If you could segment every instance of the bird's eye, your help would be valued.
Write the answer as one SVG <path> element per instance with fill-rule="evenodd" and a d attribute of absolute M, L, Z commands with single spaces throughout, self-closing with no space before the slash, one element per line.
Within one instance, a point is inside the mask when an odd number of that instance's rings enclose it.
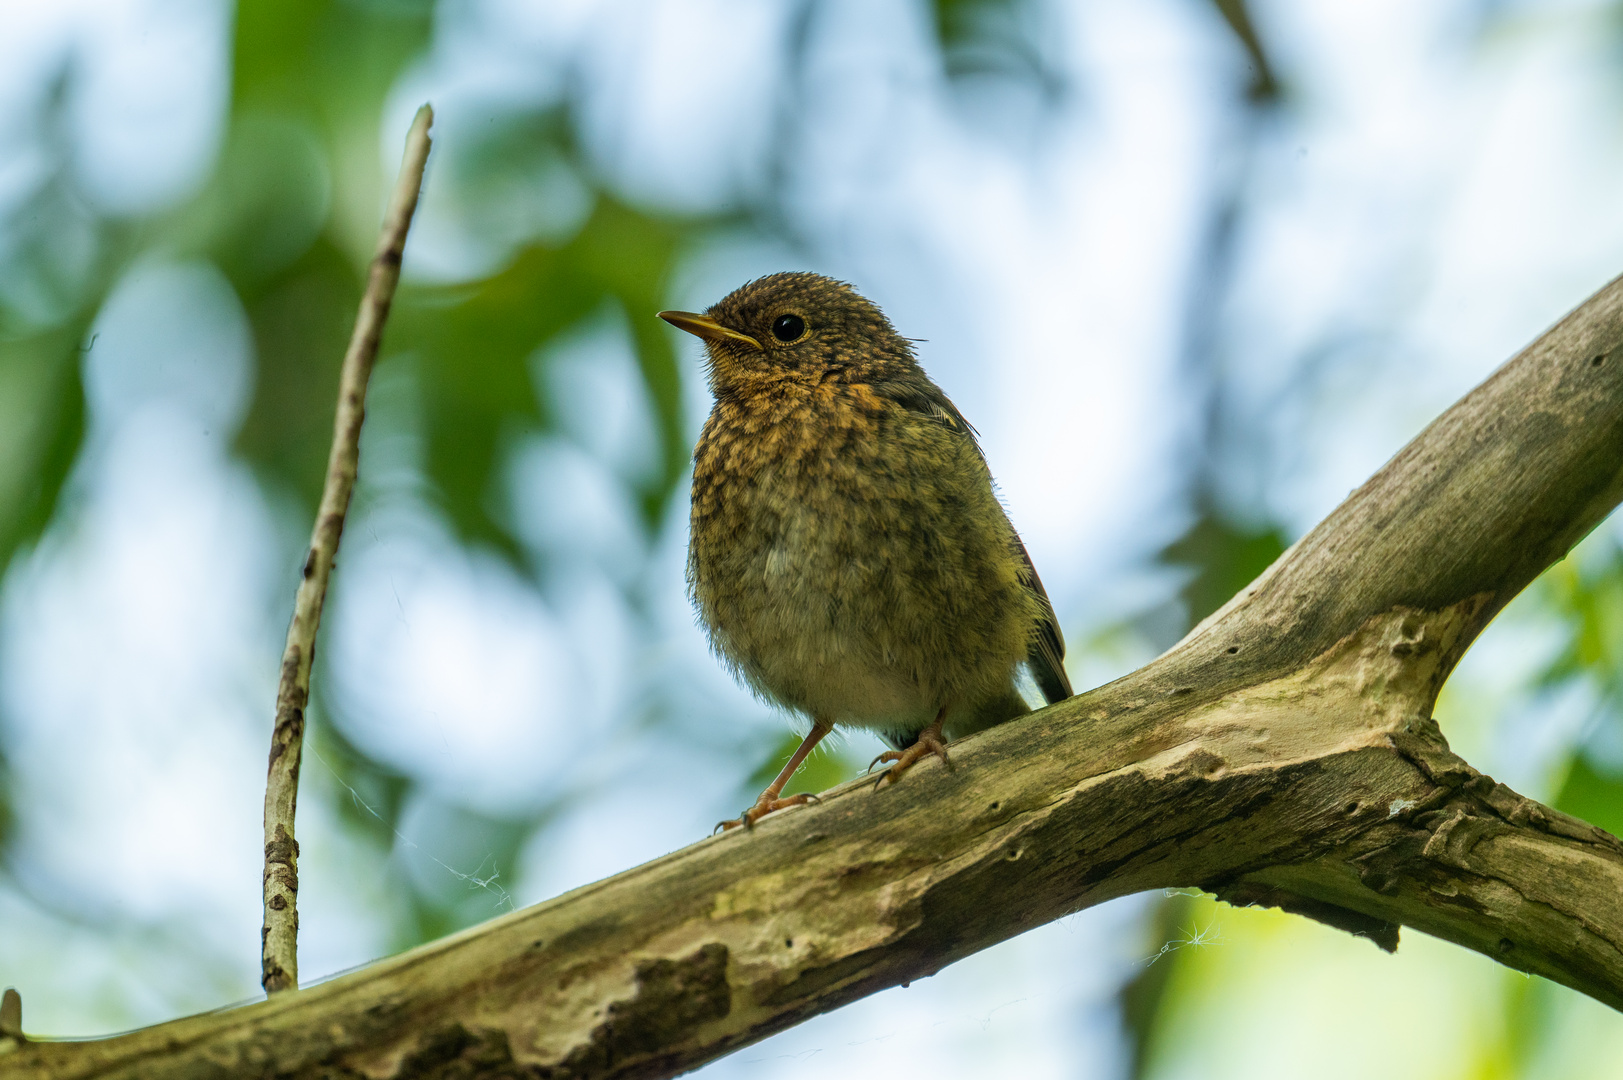
<path fill-rule="evenodd" d="M 796 340 L 803 336 L 806 330 L 805 322 L 800 316 L 792 314 L 785 314 L 778 317 L 771 326 L 773 335 L 781 342 L 788 343 Z"/>

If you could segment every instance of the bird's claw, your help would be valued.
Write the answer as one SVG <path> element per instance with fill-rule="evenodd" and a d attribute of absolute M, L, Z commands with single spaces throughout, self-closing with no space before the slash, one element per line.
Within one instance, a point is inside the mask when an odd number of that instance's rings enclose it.
<path fill-rule="evenodd" d="M 883 752 L 870 763 L 869 772 L 881 762 L 895 762 L 893 766 L 881 773 L 874 785 L 875 791 L 888 779 L 895 783 L 900 775 L 918 761 L 931 754 L 940 758 L 945 766 L 951 769 L 952 763 L 945 745 L 930 732 L 922 732 L 917 741 L 904 750 Z"/>
<path fill-rule="evenodd" d="M 718 822 L 711 835 L 719 831 L 729 831 L 741 826 L 752 830 L 755 823 L 767 814 L 790 807 L 820 801 L 817 796 L 808 793 L 804 793 L 784 798 L 769 798 L 764 796 L 738 818 Z"/>

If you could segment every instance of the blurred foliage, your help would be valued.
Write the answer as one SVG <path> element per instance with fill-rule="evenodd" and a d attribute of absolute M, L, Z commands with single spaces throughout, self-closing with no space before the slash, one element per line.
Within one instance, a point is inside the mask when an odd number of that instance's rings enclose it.
<path fill-rule="evenodd" d="M 0 416 L 0 523 L 0 558 L 8 557 L 18 546 L 35 538 L 50 520 L 84 434 L 85 407 L 80 375 L 78 343 L 84 336 L 84 322 L 76 319 L 71 325 L 26 336 L 0 339 Z"/>
<path fill-rule="evenodd" d="M 36 122 L 48 157 L 38 183 L 6 222 L 7 243 L 0 257 L 0 565 L 4 565 L 18 546 L 34 539 L 51 519 L 84 433 L 85 408 L 79 368 L 88 327 L 111 281 L 111 266 L 129 247 L 129 229 L 99 220 L 79 196 L 69 179 L 65 76 L 55 83 Z"/>
<path fill-rule="evenodd" d="M 335 783 L 342 792 L 332 800 L 340 818 L 348 828 L 369 838 L 375 846 L 387 850 L 393 846 L 397 837 L 396 826 L 413 785 L 409 777 L 377 761 L 355 747 L 339 727 L 326 721 L 320 708 L 311 709 L 306 751 L 316 759 L 300 766 L 323 786 Z"/>
<path fill-rule="evenodd" d="M 1597 535 L 1543 575 L 1535 585 L 1535 601 L 1557 620 L 1567 638 L 1541 677 L 1541 685 L 1552 692 L 1580 684 L 1589 691 L 1594 702 L 1594 713 L 1574 753 L 1564 781 L 1555 800 L 1556 807 L 1623 837 L 1623 545 L 1610 536 Z"/>
<path fill-rule="evenodd" d="M 1052 55 L 1050 17 L 1034 0 L 931 0 L 929 11 L 944 70 L 950 80 L 1005 79 L 1034 87 L 1043 101 L 1050 105 L 1058 101 L 1067 88 L 1062 63 Z M 1246 0 L 1209 0 L 1245 55 L 1249 75 L 1244 94 L 1252 105 L 1271 105 L 1284 99 L 1284 89 L 1252 19 Z"/>
<path fill-rule="evenodd" d="M 1586 754 L 1581 751 L 1573 757 L 1566 778 L 1555 801 L 1557 808 L 1581 818 L 1616 835 L 1623 835 L 1623 770 L 1598 765 Z"/>
<path fill-rule="evenodd" d="M 1542 604 L 1560 620 L 1568 635 L 1562 648 L 1541 678 L 1542 685 L 1553 688 L 1576 678 L 1591 680 L 1613 712 L 1623 700 L 1623 546 L 1602 534 L 1550 569 L 1537 584 Z"/>
<path fill-rule="evenodd" d="M 1214 612 L 1270 566 L 1288 548 L 1288 540 L 1279 526 L 1239 524 L 1208 505 L 1185 533 L 1161 551 L 1160 562 L 1193 572 L 1179 592 L 1187 610 L 1186 631 Z"/>
<path fill-rule="evenodd" d="M 397 878 L 402 884 L 403 910 L 398 917 L 394 947 L 397 951 L 438 938 L 515 909 L 509 890 L 520 850 L 534 828 L 534 822 L 493 818 L 462 807 L 438 806 L 418 841 L 402 841 L 396 857 Z"/>
<path fill-rule="evenodd" d="M 1251 76 L 1246 89 L 1246 97 L 1254 104 L 1272 103 L 1281 100 L 1283 93 L 1272 63 L 1258 35 L 1245 0 L 1211 0 L 1247 56 Z"/>
<path fill-rule="evenodd" d="M 650 313 L 661 309 L 665 286 L 679 252 L 686 225 L 649 217 L 600 192 L 594 210 L 576 235 L 560 247 L 528 246 L 500 273 L 470 286 L 406 289 L 402 295 L 390 338 L 397 348 L 412 348 L 419 357 L 428 440 L 428 469 L 450 519 L 465 538 L 487 541 L 516 555 L 516 540 L 504 531 L 489 492 L 505 441 L 521 427 L 542 427 L 547 421 L 526 361 L 538 347 L 584 320 L 610 300 L 626 313 L 641 374 L 655 408 L 661 466 L 640 492 L 644 523 L 651 530 L 658 526 L 685 469 L 689 450 L 682 425 L 679 384 L 673 345 Z"/>
<path fill-rule="evenodd" d="M 3 863 L 5 854 L 9 849 L 9 845 L 15 825 L 12 795 L 13 781 L 11 767 L 4 754 L 0 752 L 0 863 Z"/>
<path fill-rule="evenodd" d="M 513 907 L 508 888 L 513 883 L 519 850 L 535 826 L 533 820 L 496 818 L 459 807 L 434 806 L 433 820 L 416 841 L 407 838 L 398 827 L 409 800 L 421 795 L 411 778 L 365 755 L 348 740 L 339 726 L 324 722 L 317 712 L 306 744 L 305 783 L 330 789 L 330 800 L 347 828 L 369 840 L 378 849 L 391 853 L 392 893 L 402 901 L 386 914 L 393 919 L 393 948 L 399 951 L 484 920 Z M 471 853 L 478 853 L 478 865 L 462 867 Z"/>
<path fill-rule="evenodd" d="M 1046 53 L 1041 11 L 1029 0 L 932 0 L 931 11 L 936 39 L 941 51 L 944 69 L 949 78 L 998 77 L 1015 79 L 1037 86 L 1049 100 L 1058 95 L 1064 84 L 1057 64 Z"/>

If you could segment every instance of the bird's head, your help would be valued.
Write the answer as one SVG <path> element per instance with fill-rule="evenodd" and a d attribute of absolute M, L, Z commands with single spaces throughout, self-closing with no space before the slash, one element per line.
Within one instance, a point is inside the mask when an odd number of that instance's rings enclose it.
<path fill-rule="evenodd" d="M 678 311 L 660 312 L 658 317 L 705 340 L 712 391 L 718 396 L 752 385 L 790 380 L 814 384 L 832 376 L 859 382 L 900 378 L 917 369 L 910 342 L 898 335 L 884 314 L 847 284 L 812 273 L 788 272 L 762 277 L 744 285 L 710 307 L 704 315 Z"/>

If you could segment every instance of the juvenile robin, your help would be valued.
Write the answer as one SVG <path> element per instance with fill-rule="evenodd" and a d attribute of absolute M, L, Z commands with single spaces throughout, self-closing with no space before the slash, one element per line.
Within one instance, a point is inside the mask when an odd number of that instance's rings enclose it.
<path fill-rule="evenodd" d="M 742 817 L 721 826 L 750 825 L 772 811 L 808 801 L 808 795 L 780 798 L 783 787 L 818 742 L 837 725 L 874 729 L 895 748 L 875 760 L 895 763 L 878 782 L 895 781 L 913 764 L 931 753 L 947 761 L 946 741 L 1008 720 L 1030 711 L 1015 684 L 1024 663 L 1049 703 L 1071 696 L 1055 614 L 1025 548 L 999 502 L 973 427 L 917 363 L 911 342 L 899 335 L 879 309 L 843 283 L 810 273 L 779 273 L 746 284 L 701 314 L 666 310 L 659 317 L 704 340 L 714 404 L 695 450 L 688 579 L 691 596 L 717 654 L 757 695 L 809 716 L 812 729 L 780 773 Z"/>

